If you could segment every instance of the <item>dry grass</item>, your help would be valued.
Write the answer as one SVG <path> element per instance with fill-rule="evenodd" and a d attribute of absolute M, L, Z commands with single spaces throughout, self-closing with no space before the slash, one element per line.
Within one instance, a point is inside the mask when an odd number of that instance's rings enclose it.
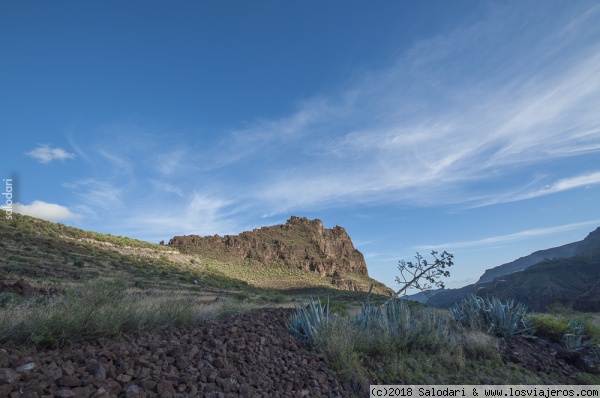
<path fill-rule="evenodd" d="M 0 309 L 0 343 L 31 344 L 41 347 L 57 347 L 67 342 L 100 337 L 117 337 L 121 334 L 147 330 L 166 325 L 177 325 L 186 326 L 208 319 L 213 319 L 227 313 L 248 311 L 253 308 L 252 304 L 233 302 L 233 300 L 222 300 L 207 302 L 191 294 L 153 293 L 127 293 L 124 282 L 112 280 L 102 280 L 84 284 L 78 288 L 70 287 L 65 294 L 43 301 L 33 299 L 17 304 L 10 304 Z"/>

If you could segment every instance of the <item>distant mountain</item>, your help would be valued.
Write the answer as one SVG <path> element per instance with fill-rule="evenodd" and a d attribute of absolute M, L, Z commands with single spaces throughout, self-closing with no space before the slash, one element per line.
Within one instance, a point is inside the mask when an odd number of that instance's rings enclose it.
<path fill-rule="evenodd" d="M 581 255 L 568 258 L 549 260 L 543 261 L 524 270 L 506 275 L 488 283 L 483 284 L 475 289 L 476 294 L 483 297 L 493 295 L 502 300 L 513 299 L 520 302 L 537 311 L 543 311 L 549 304 L 560 303 L 581 311 L 600 311 L 600 298 L 598 286 L 600 279 L 600 257 L 592 255 Z"/>
<path fill-rule="evenodd" d="M 477 283 L 457 289 L 448 289 L 432 291 L 432 297 L 425 301 L 421 294 L 406 297 L 435 306 L 450 307 L 472 293 L 480 295 L 494 295 L 501 299 L 512 298 L 522 302 L 535 310 L 543 310 L 546 306 L 555 302 L 560 302 L 582 311 L 600 311 L 600 227 L 586 236 L 584 240 L 549 249 L 537 251 L 514 261 L 485 271 Z"/>
<path fill-rule="evenodd" d="M 513 272 L 521 271 L 531 266 L 547 259 L 564 258 L 572 257 L 577 253 L 577 249 L 583 241 L 579 241 L 557 247 L 537 251 L 529 255 L 493 268 L 485 271 L 484 273 L 476 283 L 482 283 L 489 282 L 497 278 Z"/>
<path fill-rule="evenodd" d="M 578 245 L 576 254 L 579 255 L 591 254 L 596 255 L 600 255 L 600 227 L 592 232 Z"/>

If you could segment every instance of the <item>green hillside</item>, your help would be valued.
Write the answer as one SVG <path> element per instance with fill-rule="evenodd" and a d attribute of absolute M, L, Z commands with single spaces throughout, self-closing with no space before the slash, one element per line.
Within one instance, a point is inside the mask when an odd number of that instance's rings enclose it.
<path fill-rule="evenodd" d="M 279 267 L 275 264 L 238 264 L 217 260 L 211 252 L 206 258 L 199 253 L 185 255 L 175 248 L 124 237 L 87 231 L 40 219 L 13 213 L 12 220 L 8 221 L 1 214 L 0 229 L 0 275 L 13 280 L 24 278 L 34 284 L 76 284 L 95 279 L 123 279 L 130 288 L 186 291 L 222 295 L 241 293 L 248 296 L 257 296 L 267 300 L 282 300 L 282 293 L 290 292 L 295 295 L 332 294 L 359 302 L 364 293 L 358 292 L 345 292 L 335 289 L 330 280 L 310 272 Z M 371 279 L 360 276 L 351 276 L 359 284 L 368 288 Z"/>

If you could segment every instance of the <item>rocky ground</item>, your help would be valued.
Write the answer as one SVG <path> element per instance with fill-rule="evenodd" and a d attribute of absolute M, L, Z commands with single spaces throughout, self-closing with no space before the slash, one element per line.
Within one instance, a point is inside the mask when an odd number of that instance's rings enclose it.
<path fill-rule="evenodd" d="M 287 332 L 285 320 L 291 313 L 291 309 L 261 309 L 248 314 L 231 316 L 219 321 L 210 321 L 192 328 L 166 328 L 149 334 L 131 335 L 118 342 L 101 339 L 93 342 L 81 342 L 50 351 L 38 351 L 32 348 L 24 350 L 9 348 L 0 349 L 0 397 L 95 397 L 298 397 L 348 397 L 350 393 L 324 363 L 322 356 L 304 349 Z"/>
<path fill-rule="evenodd" d="M 515 363 L 532 372 L 538 374 L 545 374 L 546 384 L 576 384 L 577 376 L 580 372 L 585 372 L 593 374 L 599 374 L 598 359 L 585 352 L 581 352 L 569 351 L 560 345 L 541 338 L 524 336 L 516 338 L 500 340 L 500 355 L 505 363 L 510 362 Z"/>
<path fill-rule="evenodd" d="M 74 343 L 56 350 L 38 350 L 34 348 L 0 347 L 0 398 L 73 397 L 91 398 L 120 397 L 134 398 L 149 397 L 346 397 L 353 396 L 349 386 L 342 383 L 327 367 L 322 356 L 305 348 L 289 335 L 284 322 L 294 310 L 280 308 L 256 310 L 248 314 L 232 315 L 220 320 L 206 322 L 194 327 L 186 328 L 169 327 L 149 333 L 129 335 L 119 341 L 103 340 Z M 580 356 L 571 355 L 542 339 L 520 338 L 500 341 L 501 356 L 505 362 L 514 362 L 533 372 L 547 375 L 548 383 L 572 384 L 583 369 L 596 374 L 599 369 Z"/>

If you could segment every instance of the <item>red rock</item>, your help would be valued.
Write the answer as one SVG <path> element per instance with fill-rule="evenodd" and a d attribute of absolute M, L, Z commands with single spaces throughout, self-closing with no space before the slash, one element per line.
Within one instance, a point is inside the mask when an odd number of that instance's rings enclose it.
<path fill-rule="evenodd" d="M 155 391 L 157 384 L 155 381 L 151 380 L 142 380 L 137 383 L 145 390 L 150 391 Z"/>
<path fill-rule="evenodd" d="M 132 376 L 126 374 L 122 374 L 118 376 L 117 376 L 116 380 L 122 383 L 123 385 L 131 381 L 132 377 Z"/>
<path fill-rule="evenodd" d="M 187 358 L 183 357 L 179 357 L 176 361 L 175 363 L 176 367 L 180 370 L 185 370 L 188 366 L 189 368 L 189 362 Z"/>
<path fill-rule="evenodd" d="M 81 386 L 82 383 L 80 379 L 75 375 L 67 375 L 57 380 L 57 384 L 60 386 L 67 387 L 77 387 Z"/>
<path fill-rule="evenodd" d="M 0 397 L 6 397 L 13 391 L 14 387 L 10 384 L 6 384 L 4 385 L 0 385 Z"/>
<path fill-rule="evenodd" d="M 72 389 L 72 391 L 75 395 L 75 398 L 89 398 L 92 393 L 93 393 L 94 389 L 92 386 L 87 386 L 85 387 L 77 387 Z"/>
<path fill-rule="evenodd" d="M 62 364 L 61 368 L 64 374 L 68 375 L 70 376 L 75 374 L 75 368 L 71 361 L 69 359 L 68 361 L 63 364 Z"/>
<path fill-rule="evenodd" d="M 69 388 L 64 388 L 54 392 L 54 396 L 58 398 L 70 398 L 75 397 L 75 393 Z"/>
<path fill-rule="evenodd" d="M 6 349 L 0 349 L 0 368 L 8 368 L 9 364 L 9 355 Z"/>
<path fill-rule="evenodd" d="M 11 384 L 15 383 L 19 380 L 21 379 L 21 375 L 8 368 L 4 368 L 0 369 L 0 385 L 7 384 Z"/>
<path fill-rule="evenodd" d="M 63 377 L 63 373 L 62 369 L 56 366 L 56 364 L 52 364 L 55 365 L 48 368 L 45 369 L 47 369 L 45 373 L 53 380 L 55 381 Z"/>
<path fill-rule="evenodd" d="M 157 383 L 156 390 L 159 395 L 161 395 L 166 392 L 173 394 L 175 393 L 175 390 L 173 386 L 172 382 L 165 380 L 161 380 L 161 381 Z"/>
<path fill-rule="evenodd" d="M 109 398 L 110 396 L 110 395 L 106 389 L 102 387 L 101 387 L 92 394 L 90 398 Z"/>

